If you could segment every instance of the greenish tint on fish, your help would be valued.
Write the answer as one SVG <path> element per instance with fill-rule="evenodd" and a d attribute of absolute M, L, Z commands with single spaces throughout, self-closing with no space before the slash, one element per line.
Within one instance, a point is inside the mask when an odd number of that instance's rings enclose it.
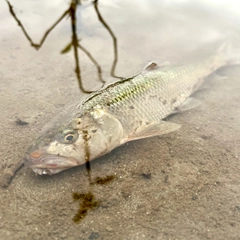
<path fill-rule="evenodd" d="M 227 60 L 224 54 L 218 53 L 194 62 L 194 63 L 176 66 L 166 65 L 159 66 L 155 63 L 151 63 L 139 74 L 133 77 L 124 79 L 110 85 L 92 94 L 78 106 L 72 118 L 66 122 L 58 123 L 58 127 L 50 129 L 34 141 L 25 154 L 25 164 L 33 169 L 36 174 L 54 174 L 69 168 L 82 164 L 99 157 L 109 152 L 113 149 L 127 142 L 138 139 L 160 135 L 172 132 L 180 128 L 181 125 L 162 120 L 169 115 L 178 111 L 194 107 L 198 101 L 188 97 L 194 93 L 203 82 L 205 77 L 226 64 Z"/>

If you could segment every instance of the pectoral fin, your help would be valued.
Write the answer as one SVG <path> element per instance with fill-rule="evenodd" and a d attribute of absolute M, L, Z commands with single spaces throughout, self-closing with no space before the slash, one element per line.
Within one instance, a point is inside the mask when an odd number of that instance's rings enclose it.
<path fill-rule="evenodd" d="M 146 123 L 144 124 L 140 127 L 135 130 L 133 134 L 123 141 L 122 143 L 139 139 L 151 137 L 155 136 L 160 135 L 166 134 L 174 131 L 180 128 L 181 126 L 181 125 L 170 122 L 162 121 L 160 122 L 155 122 L 148 124 Z"/>

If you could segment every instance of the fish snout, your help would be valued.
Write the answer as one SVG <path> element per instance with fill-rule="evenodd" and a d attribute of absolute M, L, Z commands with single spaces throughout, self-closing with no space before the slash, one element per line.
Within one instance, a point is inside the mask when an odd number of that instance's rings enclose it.
<path fill-rule="evenodd" d="M 32 170 L 36 173 L 40 175 L 45 174 L 51 175 L 62 171 L 71 167 L 73 167 L 79 165 L 77 159 L 69 157 L 62 156 L 58 154 L 57 155 L 47 154 L 44 150 L 39 150 L 27 151 L 25 154 L 24 159 L 24 163 L 26 167 L 32 168 Z"/>
<path fill-rule="evenodd" d="M 43 156 L 43 152 L 39 150 L 37 150 L 30 152 L 26 152 L 24 156 L 24 164 L 29 167 L 31 167 L 31 165 L 38 164 L 42 162 Z"/>

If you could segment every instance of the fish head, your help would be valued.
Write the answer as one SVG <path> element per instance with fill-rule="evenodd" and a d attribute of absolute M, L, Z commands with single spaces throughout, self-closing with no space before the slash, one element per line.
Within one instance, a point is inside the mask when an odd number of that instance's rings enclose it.
<path fill-rule="evenodd" d="M 75 118 L 66 124 L 59 127 L 52 128 L 48 130 L 35 140 L 26 152 L 24 157 L 25 165 L 31 168 L 36 173 L 40 175 L 45 174 L 51 175 L 60 172 L 69 168 L 84 164 L 89 161 L 102 155 L 110 151 L 114 148 L 120 145 L 123 133 L 122 125 L 115 117 L 102 110 L 94 110 L 78 118 Z"/>

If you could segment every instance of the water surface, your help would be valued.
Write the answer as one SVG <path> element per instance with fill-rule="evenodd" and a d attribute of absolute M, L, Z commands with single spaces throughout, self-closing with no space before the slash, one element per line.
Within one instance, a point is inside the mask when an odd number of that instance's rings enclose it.
<path fill-rule="evenodd" d="M 178 131 L 164 136 L 145 139 L 129 143 L 96 160 L 91 163 L 91 174 L 96 183 L 90 186 L 88 174 L 84 165 L 53 176 L 36 176 L 31 170 L 24 167 L 15 172 L 21 164 L 24 152 L 32 141 L 39 133 L 44 125 L 61 112 L 66 105 L 76 101 L 86 95 L 80 91 L 76 72 L 76 56 L 73 48 L 67 49 L 72 40 L 72 32 L 71 17 L 64 18 L 49 34 L 40 48 L 36 50 L 23 32 L 10 12 L 6 1 L 0 1 L 0 109 L 1 113 L 0 128 L 1 137 L 0 152 L 0 239 L 177 239 L 237 239 L 240 234 L 239 148 L 240 112 L 239 108 L 240 96 L 239 66 L 229 66 L 208 77 L 201 91 L 196 93 L 195 97 L 202 101 L 202 105 L 196 109 L 171 117 L 170 121 L 182 124 L 182 128 Z M 84 89 L 88 91 L 96 90 L 102 86 L 98 72 L 100 66 L 102 79 L 108 83 L 117 80 L 116 76 L 125 77 L 138 73 L 149 61 L 177 63 L 186 62 L 215 49 L 222 40 L 230 36 L 237 52 L 238 46 L 240 19 L 240 4 L 236 1 L 166 1 L 162 0 L 140 1 L 99 1 L 98 5 L 100 14 L 111 31 L 100 21 L 93 4 L 86 0 L 76 9 L 77 24 L 76 33 L 81 45 L 87 50 L 97 63 L 95 66 L 86 53 L 78 49 L 79 64 L 81 72 L 81 82 Z M 63 14 L 69 7 L 69 1 L 38 1 L 22 0 L 21 4 L 16 0 L 10 2 L 16 15 L 35 45 L 40 43 L 45 33 Z M 76 215 L 84 209 L 83 220 L 76 222 Z M 118 62 L 114 71 L 115 77 L 111 73 L 114 60 Z"/>

